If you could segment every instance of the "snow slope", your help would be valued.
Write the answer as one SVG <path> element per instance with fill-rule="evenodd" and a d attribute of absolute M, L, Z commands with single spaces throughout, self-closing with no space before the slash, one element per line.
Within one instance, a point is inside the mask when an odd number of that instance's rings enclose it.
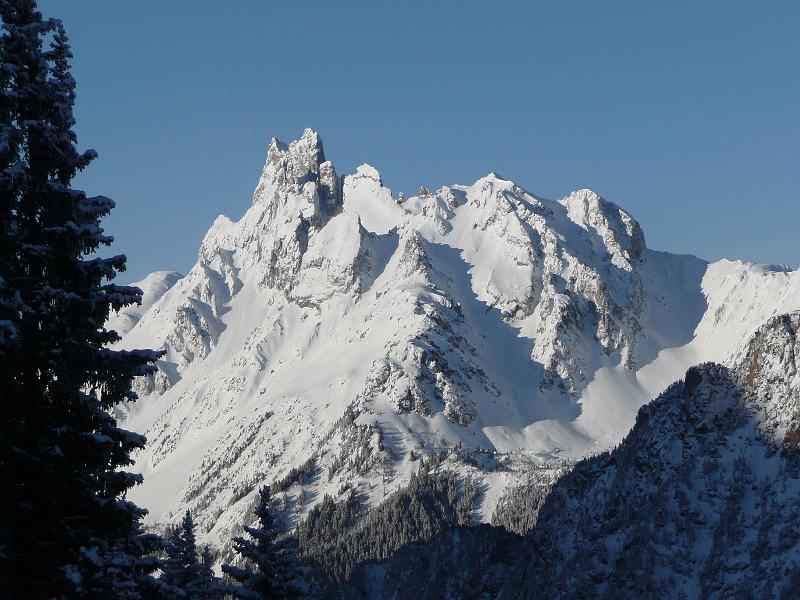
<path fill-rule="evenodd" d="M 419 455 L 449 450 L 459 468 L 488 483 L 477 517 L 488 521 L 501 489 L 531 465 L 559 457 L 580 457 L 616 443 L 631 429 L 638 408 L 698 361 L 729 359 L 736 347 L 770 316 L 800 307 L 800 273 L 737 262 L 714 262 L 649 250 L 640 227 L 628 213 L 586 189 L 556 201 L 541 199 L 493 172 L 469 186 L 452 186 L 399 201 L 383 184 L 377 170 L 364 164 L 356 173 L 339 179 L 316 132 L 309 130 L 289 146 L 273 139 L 251 206 L 238 222 L 219 216 L 201 244 L 196 265 L 135 317 L 120 346 L 164 348 L 167 353 L 156 376 L 136 383 L 141 400 L 132 407 L 125 426 L 147 434 L 148 447 L 136 460 L 146 482 L 131 495 L 150 510 L 150 523 L 168 523 L 190 507 L 207 542 L 225 539 L 249 508 L 258 485 L 279 482 L 285 517 L 294 522 L 327 493 L 337 498 L 355 488 L 374 505 L 407 480 Z M 506 463 L 503 473 L 474 465 Z"/>
<path fill-rule="evenodd" d="M 138 305 L 130 305 L 113 313 L 106 324 L 107 328 L 115 330 L 121 336 L 125 336 L 136 325 L 143 314 L 183 276 L 179 273 L 174 271 L 158 271 L 150 274 L 142 280 L 131 284 L 142 290 L 142 303 Z"/>

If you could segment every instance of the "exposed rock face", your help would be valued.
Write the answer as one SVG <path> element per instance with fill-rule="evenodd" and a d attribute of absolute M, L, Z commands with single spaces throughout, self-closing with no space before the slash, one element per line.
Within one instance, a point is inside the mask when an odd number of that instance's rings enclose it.
<path fill-rule="evenodd" d="M 800 312 L 774 317 L 758 331 L 744 349 L 742 358 L 738 360 L 736 366 L 742 387 L 746 392 L 748 401 L 759 413 L 759 426 L 762 436 L 787 453 L 796 453 L 800 447 L 800 375 L 797 370 L 800 365 Z"/>
<path fill-rule="evenodd" d="M 253 224 L 248 241 L 256 247 L 246 249 L 260 265 L 267 267 L 263 281 L 266 286 L 290 292 L 296 283 L 303 257 L 314 237 L 319 234 L 323 227 L 341 208 L 336 174 L 332 164 L 325 160 L 321 139 L 316 132 L 306 129 L 301 139 L 286 146 L 274 138 L 271 142 L 265 167 L 254 194 L 253 204 L 261 210 L 251 211 L 258 215 Z"/>
<path fill-rule="evenodd" d="M 586 454 L 617 442 L 629 429 L 640 406 L 697 360 L 722 359 L 765 318 L 800 301 L 798 274 L 738 263 L 707 264 L 699 259 L 648 250 L 638 224 L 628 213 L 585 189 L 557 201 L 540 199 L 493 173 L 468 186 L 445 187 L 398 201 L 384 185 L 378 171 L 366 165 L 339 181 L 316 133 L 307 129 L 300 140 L 287 145 L 273 139 L 250 209 L 238 222 L 219 216 L 201 244 L 196 265 L 141 313 L 121 344 L 125 347 L 160 347 L 166 350 L 159 374 L 136 385 L 143 399 L 132 407 L 126 426 L 146 433 L 149 443 L 136 464 L 146 477 L 135 498 L 151 510 L 151 521 L 165 524 L 191 507 L 206 541 L 224 540 L 249 508 L 258 484 L 282 480 L 305 464 L 309 473 L 286 487 L 280 500 L 287 522 L 296 522 L 326 493 L 336 497 L 355 488 L 370 504 L 379 504 L 387 492 L 407 482 L 417 456 L 467 447 L 501 455 L 510 473 L 522 472 L 527 464 Z M 488 521 L 503 487 L 517 477 L 463 466 L 491 488 L 475 517 Z"/>

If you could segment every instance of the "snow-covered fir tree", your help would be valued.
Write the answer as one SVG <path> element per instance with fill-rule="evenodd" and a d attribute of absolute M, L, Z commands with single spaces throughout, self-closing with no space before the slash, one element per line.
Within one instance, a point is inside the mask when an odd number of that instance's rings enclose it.
<path fill-rule="evenodd" d="M 209 546 L 204 546 L 200 553 L 200 559 L 197 571 L 198 575 L 191 587 L 191 597 L 197 600 L 222 600 L 228 591 L 228 587 L 215 575 L 213 570 L 214 558 Z"/>
<path fill-rule="evenodd" d="M 197 553 L 195 526 L 190 511 L 187 510 L 181 524 L 172 531 L 167 538 L 166 551 L 166 558 L 163 563 L 161 580 L 169 584 L 184 589 L 194 578 L 200 562 Z"/>
<path fill-rule="evenodd" d="M 190 511 L 187 510 L 181 524 L 171 532 L 167 541 L 166 550 L 167 557 L 163 563 L 161 580 L 168 585 L 181 591 L 184 597 L 191 600 L 210 600 L 223 597 L 223 589 L 219 580 L 214 574 L 212 569 L 213 561 L 209 550 L 206 546 L 199 556 L 196 542 L 195 527 Z"/>
<path fill-rule="evenodd" d="M 0 584 L 4 598 L 144 598 L 158 596 L 161 584 L 151 574 L 158 568 L 159 537 L 143 534 L 141 520 L 146 512 L 125 498 L 126 492 L 142 478 L 125 471 L 132 451 L 144 446 L 144 437 L 118 427 L 109 410 L 117 404 L 137 399 L 130 389 L 133 377 L 152 373 L 158 353 L 146 350 L 114 351 L 107 346 L 120 338 L 104 327 L 110 311 L 141 301 L 140 289 L 118 286 L 110 282 L 125 266 L 125 256 L 101 258 L 94 253 L 113 242 L 99 224 L 115 205 L 103 196 L 91 197 L 71 187 L 71 180 L 97 155 L 93 150 L 77 151 L 73 114 L 76 84 L 69 71 L 70 49 L 60 21 L 43 18 L 33 0 L 0 0 L 3 33 L 0 41 L 0 372 L 4 417 L 0 425 Z"/>
<path fill-rule="evenodd" d="M 231 592 L 237 597 L 246 600 L 296 598 L 299 592 L 290 584 L 291 570 L 285 544 L 276 539 L 276 529 L 270 506 L 271 502 L 270 486 L 264 486 L 259 491 L 258 502 L 254 512 L 257 518 L 257 527 L 244 526 L 244 530 L 250 539 L 239 537 L 233 538 L 233 547 L 243 560 L 243 566 L 223 565 L 222 569 L 237 585 L 231 588 Z"/>

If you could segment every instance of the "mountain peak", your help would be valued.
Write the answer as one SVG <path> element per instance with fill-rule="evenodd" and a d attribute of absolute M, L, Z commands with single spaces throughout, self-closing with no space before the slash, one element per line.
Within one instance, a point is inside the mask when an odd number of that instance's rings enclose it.
<path fill-rule="evenodd" d="M 314 207 L 310 220 L 320 223 L 336 212 L 339 199 L 338 179 L 333 164 L 325 158 L 322 140 L 319 134 L 308 127 L 299 139 L 286 144 L 276 138 L 272 139 L 268 149 L 267 158 L 261 177 L 254 193 L 253 204 L 278 202 L 286 204 L 289 197 L 303 196 Z"/>
<path fill-rule="evenodd" d="M 309 173 L 318 173 L 320 165 L 326 162 L 322 141 L 318 133 L 311 129 L 305 129 L 303 135 L 298 139 L 287 144 L 274 137 L 269 146 L 264 172 L 270 171 L 275 172 L 289 169 L 291 173 L 300 177 Z"/>
<path fill-rule="evenodd" d="M 558 201 L 567 209 L 568 218 L 583 229 L 596 231 L 610 250 L 615 265 L 630 271 L 632 263 L 641 259 L 646 249 L 644 234 L 638 222 L 628 213 L 615 204 L 606 200 L 590 189 L 583 188 Z"/>
<path fill-rule="evenodd" d="M 295 158 L 301 158 L 310 164 L 314 162 L 318 164 L 325 161 L 323 145 L 321 137 L 318 132 L 310 128 L 306 128 L 300 138 L 287 144 L 277 138 L 273 137 L 269 146 L 267 163 L 277 163 L 288 153 L 292 154 Z"/>
<path fill-rule="evenodd" d="M 366 163 L 365 163 L 357 167 L 356 174 L 352 177 L 359 178 L 363 178 L 370 179 L 378 183 L 378 185 L 382 185 L 382 179 L 380 174 L 378 170 L 374 167 Z"/>

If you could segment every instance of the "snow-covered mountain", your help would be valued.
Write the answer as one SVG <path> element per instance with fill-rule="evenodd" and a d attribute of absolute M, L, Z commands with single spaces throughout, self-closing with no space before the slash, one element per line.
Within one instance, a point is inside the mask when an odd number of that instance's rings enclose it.
<path fill-rule="evenodd" d="M 333 597 L 353 598 L 433 599 L 444 598 L 563 599 L 580 598 L 796 598 L 800 593 L 800 535 L 797 523 L 800 512 L 800 311 L 771 318 L 735 355 L 728 366 L 708 362 L 688 369 L 685 376 L 640 410 L 633 428 L 617 448 L 581 461 L 557 481 L 538 512 L 538 521 L 523 538 L 498 527 L 451 529 L 428 541 L 396 552 L 388 561 L 361 564 Z"/>
<path fill-rule="evenodd" d="M 474 520 L 489 520 L 505 487 L 530 476 L 531 469 L 598 452 L 620 441 L 633 425 L 638 409 L 695 363 L 728 360 L 768 318 L 800 307 L 800 272 L 730 261 L 713 262 L 647 249 L 643 232 L 630 214 L 586 189 L 556 201 L 541 199 L 493 172 L 468 186 L 454 185 L 408 198 L 394 197 L 374 168 L 366 165 L 341 179 L 325 156 L 319 134 L 308 130 L 289 146 L 273 139 L 251 206 L 238 222 L 219 216 L 201 244 L 197 262 L 187 275 L 154 274 L 145 280 L 143 308 L 115 317 L 114 326 L 125 333 L 121 347 L 159 347 L 168 351 L 156 376 L 137 383 L 140 400 L 125 413 L 126 427 L 146 433 L 149 446 L 136 460 L 146 482 L 134 491 L 134 500 L 150 509 L 150 523 L 167 523 L 190 507 L 207 542 L 222 540 L 243 520 L 259 484 L 275 482 L 286 517 L 296 521 L 327 494 L 337 498 L 356 490 L 373 505 L 407 482 L 421 455 L 446 452 L 453 467 L 485 483 Z"/>

